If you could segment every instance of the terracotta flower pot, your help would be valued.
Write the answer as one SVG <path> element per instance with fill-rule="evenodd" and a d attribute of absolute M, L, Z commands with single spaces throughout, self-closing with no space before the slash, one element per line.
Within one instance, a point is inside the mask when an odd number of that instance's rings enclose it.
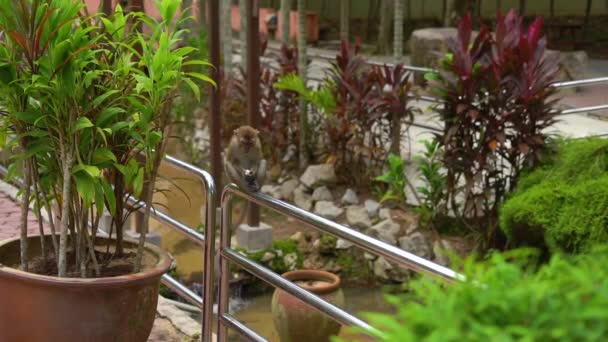
<path fill-rule="evenodd" d="M 153 245 L 146 245 L 147 267 L 139 273 L 113 277 L 84 279 L 47 276 L 24 272 L 7 266 L 19 263 L 19 238 L 0 241 L 0 341 L 55 342 L 95 342 L 99 341 L 132 342 L 145 342 L 149 337 L 155 317 L 160 278 L 169 269 L 171 262 L 169 255 Z M 31 259 L 40 253 L 39 236 L 30 236 L 29 241 L 29 252 Z M 136 248 L 135 241 L 125 241 L 125 247 Z M 97 238 L 102 243 L 106 243 L 107 239 Z M 52 245 L 49 238 L 47 245 Z"/>
<path fill-rule="evenodd" d="M 329 341 L 330 336 L 339 334 L 341 325 L 322 313 L 309 307 L 298 299 L 281 290 L 277 289 L 273 294 L 271 307 L 274 324 L 282 342 L 289 342 L 312 341 L 316 342 Z M 344 306 L 344 296 L 340 286 L 340 278 L 336 275 L 328 272 L 316 270 L 298 270 L 284 273 L 283 277 L 295 282 L 303 288 L 338 306 Z"/>

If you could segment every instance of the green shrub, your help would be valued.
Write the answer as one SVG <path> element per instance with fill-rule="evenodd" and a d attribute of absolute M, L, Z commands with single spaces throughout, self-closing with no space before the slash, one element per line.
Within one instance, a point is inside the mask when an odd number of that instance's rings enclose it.
<path fill-rule="evenodd" d="M 557 156 L 548 163 L 521 178 L 518 188 L 500 209 L 500 225 L 513 246 L 529 245 L 545 247 L 552 251 L 558 250 L 577 253 L 587 250 L 593 245 L 599 242 L 608 242 L 608 140 L 595 138 L 591 139 L 568 140 L 560 142 Z"/>
<path fill-rule="evenodd" d="M 365 315 L 371 325 L 378 329 L 382 334 L 375 337 L 382 341 L 549 341 L 601 341 L 608 336 L 608 289 L 608 248 L 602 248 L 587 254 L 572 256 L 557 254 L 536 273 L 523 265 L 530 264 L 529 254 L 522 250 L 512 251 L 508 254 L 494 254 L 484 263 L 474 263 L 470 257 L 464 266 L 468 281 L 448 286 L 439 281 L 425 277 L 410 283 L 412 292 L 409 296 L 389 296 L 389 301 L 397 307 L 396 313 L 386 314 L 373 313 Z"/>

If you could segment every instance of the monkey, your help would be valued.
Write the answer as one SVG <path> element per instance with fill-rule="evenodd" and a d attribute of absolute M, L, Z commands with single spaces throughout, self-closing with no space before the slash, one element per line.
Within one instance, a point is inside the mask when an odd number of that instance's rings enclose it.
<path fill-rule="evenodd" d="M 236 128 L 225 151 L 224 162 L 224 169 L 230 181 L 235 183 L 242 188 L 254 192 L 259 191 L 264 181 L 266 174 L 266 161 L 263 157 L 261 142 L 259 136 L 259 131 L 247 125 Z"/>
<path fill-rule="evenodd" d="M 254 192 L 259 192 L 265 180 L 267 163 L 263 156 L 261 142 L 259 136 L 259 131 L 250 126 L 245 125 L 239 127 L 233 131 L 233 135 L 225 151 L 224 158 L 224 170 L 230 181 L 236 183 L 240 188 Z M 243 206 L 239 217 L 235 224 L 232 225 L 231 232 L 242 223 L 249 206 L 249 202 L 246 202 Z"/>

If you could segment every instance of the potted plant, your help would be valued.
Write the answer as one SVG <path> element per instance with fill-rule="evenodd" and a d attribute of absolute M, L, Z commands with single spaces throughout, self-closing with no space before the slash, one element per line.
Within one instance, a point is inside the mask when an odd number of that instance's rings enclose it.
<path fill-rule="evenodd" d="M 276 289 L 273 294 L 271 304 L 271 310 L 274 324 L 281 341 L 329 341 L 331 336 L 335 336 L 340 332 L 341 324 L 319 311 L 310 307 L 298 299 L 280 289 Z M 340 277 L 332 273 L 320 270 L 296 270 L 284 273 L 281 276 L 291 281 L 329 302 L 340 307 L 344 305 L 344 294 L 340 287 Z"/>
<path fill-rule="evenodd" d="M 177 46 L 186 31 L 179 28 L 186 17 L 175 18 L 181 0 L 155 0 L 161 18 L 157 20 L 139 12 L 125 14 L 119 5 L 112 16 L 88 15 L 84 4 L 77 0 L 0 0 L 0 102 L 3 148 L 14 150 L 8 176 L 20 175 L 23 179 L 21 238 L 0 243 L 0 291 L 6 294 L 0 307 L 0 341 L 146 341 L 153 324 L 160 278 L 169 268 L 171 260 L 167 254 L 145 243 L 155 181 L 164 152 L 172 116 L 172 102 L 185 82 L 198 98 L 199 90 L 191 78 L 212 81 L 201 73 L 182 71 L 186 65 L 203 66 L 207 63 L 189 58 L 194 48 Z M 145 207 L 144 220 L 139 241 L 126 241 L 122 227 L 129 213 L 136 208 L 126 206 L 129 195 L 141 198 Z M 27 215 L 31 206 L 41 222 L 44 213 L 51 233 L 45 234 L 41 223 L 39 236 L 27 237 Z M 106 211 L 113 218 L 109 239 L 98 236 L 99 219 Z"/>

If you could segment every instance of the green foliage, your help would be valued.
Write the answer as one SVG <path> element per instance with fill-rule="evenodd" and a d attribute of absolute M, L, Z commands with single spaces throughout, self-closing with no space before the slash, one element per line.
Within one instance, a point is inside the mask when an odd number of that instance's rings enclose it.
<path fill-rule="evenodd" d="M 384 203 L 388 201 L 393 201 L 399 203 L 403 203 L 406 197 L 404 190 L 407 180 L 404 171 L 404 162 L 401 157 L 391 153 L 388 158 L 388 168 L 387 172 L 375 178 L 375 180 L 383 183 L 387 185 L 387 189 L 381 197 L 380 202 Z"/>
<path fill-rule="evenodd" d="M 277 240 L 273 241 L 273 247 L 265 250 L 254 252 L 248 252 L 242 249 L 238 249 L 239 252 L 245 255 L 256 263 L 265 264 L 276 273 L 281 274 L 302 267 L 303 257 L 298 248 L 298 242 L 290 239 L 283 240 Z M 296 260 L 294 265 L 286 265 L 284 256 L 293 253 L 296 255 Z M 263 262 L 262 260 L 267 253 L 271 253 L 275 256 L 268 261 Z"/>
<path fill-rule="evenodd" d="M 169 126 L 174 120 L 172 104 L 181 86 L 187 85 L 198 99 L 199 87 L 191 79 L 214 83 L 199 70 L 208 65 L 205 61 L 193 59 L 194 48 L 178 46 L 187 31 L 178 28 L 187 18 L 173 18 L 182 1 L 172 0 L 156 1 L 162 20 L 151 18 L 140 12 L 124 13 L 120 5 L 110 17 L 100 14 L 84 17 L 84 2 L 71 0 L 0 0 L 0 106 L 8 112 L 0 121 L 1 136 L 13 138 L 6 144 L 16 152 L 12 157 L 14 165 L 11 169 L 22 168 L 22 173 L 29 176 L 37 190 L 33 195 L 36 207 L 49 209 L 55 204 L 61 206 L 61 230 L 64 235 L 68 229 L 82 233 L 81 225 L 90 221 L 95 232 L 100 217 L 105 210 L 111 213 L 120 242 L 127 195 L 141 196 L 146 183 L 153 189 L 157 170 L 163 156 Z M 63 239 L 58 256 L 65 255 L 67 245 Z M 151 205 L 151 191 L 142 199 Z M 147 34 L 133 29 L 145 26 Z M 143 155 L 143 161 L 135 159 L 136 155 Z M 88 240 L 80 236 L 77 241 Z"/>
<path fill-rule="evenodd" d="M 608 249 L 602 247 L 591 254 L 571 257 L 556 254 L 550 262 L 535 272 L 527 266 L 533 260 L 530 253 L 522 250 L 501 254 L 493 254 L 487 262 L 477 263 L 470 257 L 463 265 L 468 281 L 447 286 L 438 280 L 425 277 L 410 283 L 411 294 L 387 297 L 397 310 L 395 314 L 370 313 L 365 316 L 370 324 L 381 332 L 373 336 L 380 341 L 455 341 L 602 341 L 608 334 L 608 270 L 605 266 L 608 261 Z M 337 337 L 333 341 L 343 341 Z"/>
<path fill-rule="evenodd" d="M 326 255 L 334 255 L 336 251 L 337 238 L 331 234 L 323 233 L 320 235 L 319 242 L 320 240 L 319 251 L 320 253 Z"/>
<path fill-rule="evenodd" d="M 552 160 L 521 178 L 518 188 L 500 209 L 500 219 L 501 227 L 514 245 L 532 245 L 569 252 L 581 252 L 587 250 L 595 244 L 608 242 L 608 140 L 597 138 L 592 139 L 564 140 L 559 145 L 559 152 Z"/>
<path fill-rule="evenodd" d="M 288 74 L 279 78 L 279 81 L 274 84 L 274 87 L 281 90 L 285 90 L 295 92 L 305 101 L 312 104 L 321 110 L 324 115 L 332 115 L 336 109 L 336 102 L 330 86 L 327 82 L 317 90 L 308 89 L 301 77 L 295 74 Z"/>
<path fill-rule="evenodd" d="M 424 154 L 416 158 L 418 162 L 418 170 L 425 185 L 417 188 L 419 194 L 422 201 L 421 205 L 416 209 L 421 217 L 421 223 L 427 226 L 434 227 L 434 224 L 440 215 L 445 215 L 447 207 L 445 202 L 446 182 L 446 176 L 441 172 L 443 165 L 441 161 L 443 151 L 440 146 L 438 140 L 432 140 L 428 141 L 423 141 L 425 148 Z"/>

